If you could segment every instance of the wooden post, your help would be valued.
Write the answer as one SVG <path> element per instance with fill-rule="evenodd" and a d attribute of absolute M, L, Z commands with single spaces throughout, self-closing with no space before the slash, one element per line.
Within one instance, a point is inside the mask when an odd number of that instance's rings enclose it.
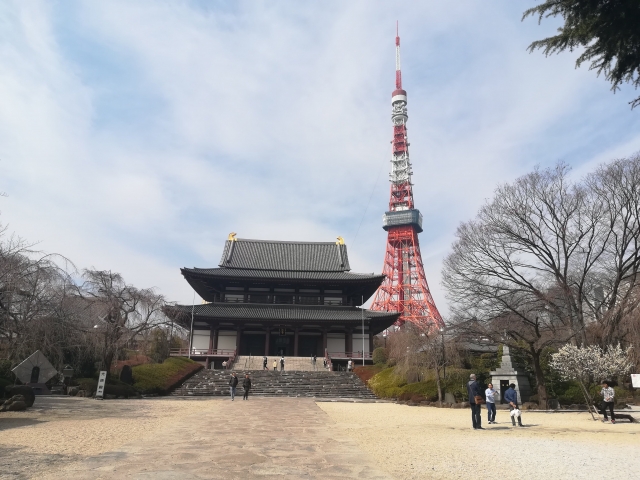
<path fill-rule="evenodd" d="M 212 324 L 210 327 L 210 335 L 209 342 L 208 353 L 211 354 L 214 347 L 215 328 L 214 328 Z M 207 362 L 207 369 L 208 367 L 208 360 Z"/>
<path fill-rule="evenodd" d="M 213 349 L 216 350 L 218 349 L 218 342 L 219 332 L 219 328 L 217 325 L 216 328 L 214 330 Z"/>
<path fill-rule="evenodd" d="M 294 333 L 294 356 L 298 357 L 298 352 L 299 334 L 299 329 L 297 328 L 295 328 Z"/>
<path fill-rule="evenodd" d="M 323 352 L 326 352 L 327 348 L 327 329 L 322 329 L 322 348 Z"/>
<path fill-rule="evenodd" d="M 237 327 L 236 344 L 236 349 L 237 355 L 240 355 L 240 345 L 242 333 L 242 328 L 240 325 Z"/>
<path fill-rule="evenodd" d="M 265 356 L 268 356 L 269 354 L 270 340 L 270 333 L 271 329 L 270 327 L 266 327 L 265 346 Z"/>
<path fill-rule="evenodd" d="M 369 351 L 371 355 L 372 355 L 374 348 L 374 337 L 370 330 L 369 333 Z"/>

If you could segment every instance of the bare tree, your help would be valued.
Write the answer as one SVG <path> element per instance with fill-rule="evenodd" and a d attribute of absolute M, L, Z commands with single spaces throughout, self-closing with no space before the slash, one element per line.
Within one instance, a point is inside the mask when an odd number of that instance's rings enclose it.
<path fill-rule="evenodd" d="M 118 349 L 145 332 L 161 326 L 166 326 L 169 322 L 162 310 L 166 303 L 165 299 L 162 295 L 155 293 L 153 289 L 139 289 L 125 282 L 120 274 L 109 271 L 85 270 L 83 276 L 85 281 L 78 290 L 79 295 L 86 301 L 85 314 L 95 321 L 95 329 L 101 339 L 102 360 L 105 370 L 110 371 Z"/>
<path fill-rule="evenodd" d="M 640 200 L 640 155 L 601 167 L 583 182 L 570 182 L 568 166 L 561 164 L 551 169 L 535 171 L 497 189 L 494 198 L 480 209 L 476 219 L 462 224 L 458 229 L 453 251 L 445 260 L 442 279 L 452 304 L 453 319 L 460 330 L 480 341 L 503 342 L 531 357 L 541 402 L 546 401 L 545 378 L 539 361 L 543 348 L 570 341 L 585 343 L 587 324 L 602 322 L 606 341 L 618 335 L 617 325 L 638 306 L 632 295 L 638 268 L 639 254 L 638 204 Z"/>

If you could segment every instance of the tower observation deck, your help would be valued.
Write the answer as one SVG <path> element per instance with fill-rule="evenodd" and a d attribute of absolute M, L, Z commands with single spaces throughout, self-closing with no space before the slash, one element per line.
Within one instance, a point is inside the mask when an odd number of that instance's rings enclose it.
<path fill-rule="evenodd" d="M 371 308 L 375 311 L 400 312 L 398 323 L 411 322 L 425 329 L 443 326 L 443 322 L 430 292 L 424 270 L 418 239 L 418 234 L 423 231 L 421 214 L 414 204 L 412 178 L 413 172 L 410 158 L 406 124 L 408 119 L 407 108 L 407 93 L 402 87 L 402 80 L 400 58 L 400 37 L 396 34 L 396 68 L 395 89 L 392 94 L 392 112 L 391 117 L 393 128 L 392 151 L 390 181 L 391 185 L 388 211 L 383 214 L 383 229 L 388 232 L 387 244 L 383 268 L 384 280 L 376 292 Z"/>

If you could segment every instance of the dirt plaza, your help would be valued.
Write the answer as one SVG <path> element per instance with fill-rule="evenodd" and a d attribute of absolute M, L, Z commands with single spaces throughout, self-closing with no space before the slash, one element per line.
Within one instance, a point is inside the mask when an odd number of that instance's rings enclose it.
<path fill-rule="evenodd" d="M 96 479 L 203 479 L 312 478 L 411 479 L 484 477 L 541 478 L 639 478 L 640 424 L 620 423 L 613 425 L 592 421 L 587 413 L 563 413 L 523 412 L 525 428 L 512 428 L 506 412 L 498 411 L 497 425 L 485 425 L 486 430 L 472 431 L 469 411 L 410 406 L 387 403 L 316 402 L 312 399 L 292 398 L 252 398 L 248 401 L 223 399 L 156 399 L 97 401 L 92 399 L 47 397 L 37 399 L 33 408 L 25 412 L 6 412 L 0 415 L 0 478 Z"/>

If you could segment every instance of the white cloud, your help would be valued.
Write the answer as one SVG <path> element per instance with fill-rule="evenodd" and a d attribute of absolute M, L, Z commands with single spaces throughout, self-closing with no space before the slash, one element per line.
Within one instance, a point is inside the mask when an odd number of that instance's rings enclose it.
<path fill-rule="evenodd" d="M 341 234 L 349 243 L 352 268 L 357 271 L 380 271 L 386 242 L 380 218 L 388 203 L 387 164 L 375 184 L 381 164 L 389 158 L 390 94 L 393 86 L 394 18 L 400 16 L 404 82 L 409 94 L 409 130 L 417 205 L 426 217 L 421 246 L 430 287 L 441 310 L 447 310 L 439 272 L 458 223 L 471 217 L 498 184 L 527 172 L 535 163 L 549 165 L 561 157 L 580 170 L 614 156 L 628 155 L 640 147 L 638 113 L 629 111 L 625 100 L 633 91 L 611 96 L 607 84 L 585 68 L 574 71 L 571 54 L 545 58 L 541 53 L 527 54 L 528 43 L 554 31 L 554 22 L 520 21 L 520 7 L 498 1 L 489 8 L 472 1 L 388 4 L 367 2 L 238 2 L 225 11 L 208 3 L 115 1 L 62 4 L 13 2 L 0 6 L 0 188 L 11 195 L 0 202 L 3 222 L 49 251 L 61 252 L 83 267 L 112 268 L 140 286 L 155 285 L 171 299 L 191 302 L 191 290 L 179 275 L 179 266 L 215 266 L 225 238 L 231 230 L 246 238 L 329 240 Z"/>

